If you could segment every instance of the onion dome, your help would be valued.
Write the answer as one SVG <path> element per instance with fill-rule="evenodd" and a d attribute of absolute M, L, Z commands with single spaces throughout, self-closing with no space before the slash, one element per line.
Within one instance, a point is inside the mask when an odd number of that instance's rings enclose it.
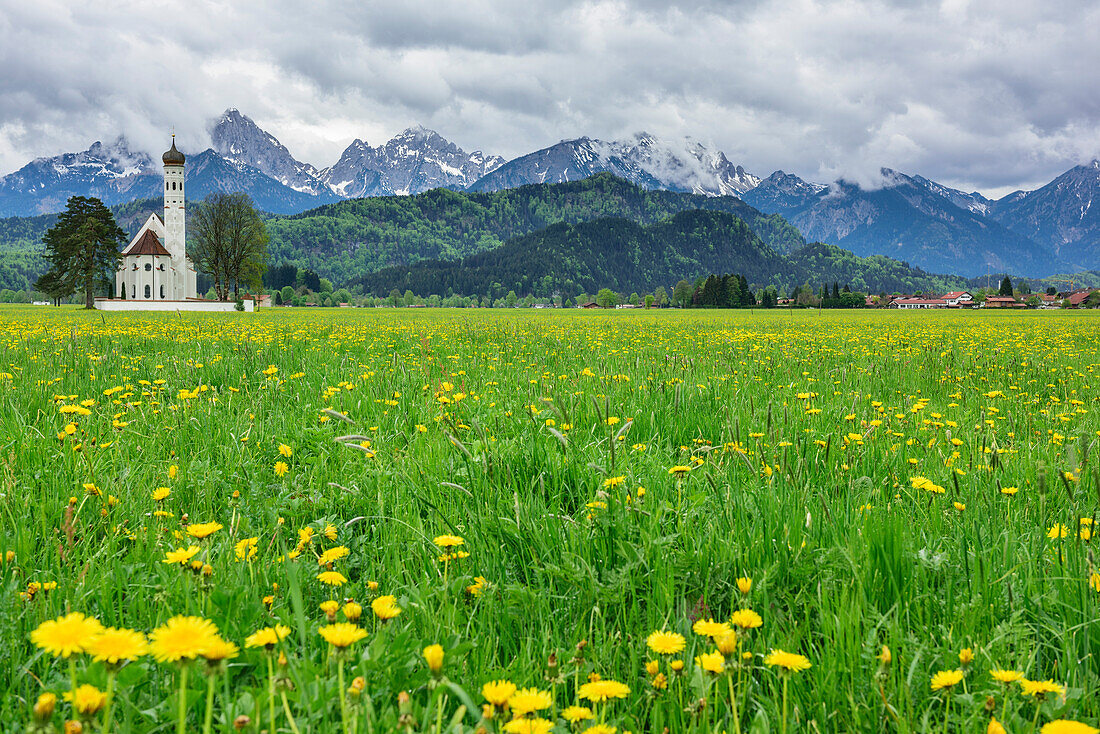
<path fill-rule="evenodd" d="M 175 147 L 175 137 L 173 134 L 171 148 L 161 156 L 164 165 L 184 165 L 185 161 L 185 156 Z"/>

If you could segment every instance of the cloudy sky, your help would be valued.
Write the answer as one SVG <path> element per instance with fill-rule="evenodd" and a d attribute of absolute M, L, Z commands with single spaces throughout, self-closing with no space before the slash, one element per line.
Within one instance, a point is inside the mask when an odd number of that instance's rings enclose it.
<path fill-rule="evenodd" d="M 884 165 L 990 195 L 1041 185 L 1065 169 L 1100 155 L 1100 4 L 1093 0 L 809 0 L 550 2 L 539 0 L 404 0 L 400 2 L 251 0 L 159 2 L 0 0 L 0 174 L 11 172 L 33 157 L 75 151 L 124 133 L 136 146 L 158 153 L 173 125 L 185 150 L 205 148 L 209 120 L 235 106 L 281 140 L 298 159 L 330 166 L 354 137 L 378 144 L 411 124 L 424 124 L 464 147 L 512 157 L 575 136 L 613 138 L 644 130 L 667 137 L 689 135 L 715 144 L 750 171 L 763 176 L 778 168 L 823 182 L 841 175 L 865 181 Z"/>

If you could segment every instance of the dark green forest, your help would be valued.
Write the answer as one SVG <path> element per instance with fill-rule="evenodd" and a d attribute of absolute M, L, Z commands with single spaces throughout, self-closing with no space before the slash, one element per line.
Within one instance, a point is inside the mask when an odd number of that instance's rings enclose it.
<path fill-rule="evenodd" d="M 365 274 L 387 267 L 411 264 L 424 260 L 453 261 L 494 249 L 512 238 L 562 223 L 567 224 L 617 217 L 648 226 L 682 211 L 698 209 L 730 213 L 747 222 L 750 228 L 776 251 L 789 252 L 805 244 L 799 232 L 779 215 L 764 215 L 735 197 L 716 197 L 643 189 L 609 174 L 600 174 L 582 181 L 560 184 L 531 185 L 492 193 L 466 193 L 440 189 L 409 197 L 380 197 L 351 200 L 328 205 L 295 216 L 271 218 L 268 223 L 270 238 L 269 250 L 273 262 L 288 262 L 313 270 L 336 283 L 349 283 Z"/>
<path fill-rule="evenodd" d="M 557 224 L 537 232 L 515 238 L 497 249 L 457 260 L 424 262 L 414 266 L 395 266 L 367 275 L 355 283 L 378 297 L 408 290 L 419 296 L 460 294 L 486 296 L 494 300 L 513 290 L 519 296 L 546 297 L 556 293 L 566 299 L 606 287 L 622 292 L 648 292 L 659 286 L 669 288 L 680 279 L 692 280 L 713 273 L 735 272 L 743 275 L 753 287 L 773 286 L 784 294 L 803 282 L 841 281 L 854 290 L 869 292 L 908 290 L 944 290 L 965 285 L 963 279 L 950 276 L 934 276 L 881 256 L 862 258 L 830 245 L 812 244 L 784 256 L 761 240 L 744 221 L 727 212 L 690 210 L 647 226 L 619 217 L 574 224 Z"/>

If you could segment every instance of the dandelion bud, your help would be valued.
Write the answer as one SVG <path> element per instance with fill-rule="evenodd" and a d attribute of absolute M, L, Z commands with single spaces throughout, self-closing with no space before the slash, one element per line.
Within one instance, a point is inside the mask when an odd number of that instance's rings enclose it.
<path fill-rule="evenodd" d="M 682 672 L 684 668 L 684 661 L 677 659 L 670 661 L 669 666 L 672 671 L 678 673 Z"/>
<path fill-rule="evenodd" d="M 336 615 L 339 608 L 338 602 L 331 600 L 326 600 L 320 604 L 320 609 L 326 616 L 327 621 L 333 624 L 336 620 Z"/>
<path fill-rule="evenodd" d="M 991 713 L 995 710 L 996 706 L 996 699 L 992 696 L 987 696 L 984 703 L 984 707 L 987 713 Z"/>
<path fill-rule="evenodd" d="M 16 557 L 15 551 L 11 550 L 7 550 L 5 554 L 4 559 L 5 563 L 9 564 L 14 562 Z"/>
<path fill-rule="evenodd" d="M 987 734 L 1006 734 L 1006 730 L 995 718 L 991 718 L 986 730 Z"/>
<path fill-rule="evenodd" d="M 748 577 L 741 577 L 736 580 L 736 583 L 739 590 L 743 595 L 748 595 L 751 591 L 753 583 L 752 579 Z"/>
<path fill-rule="evenodd" d="M 493 719 L 495 715 L 495 707 L 491 704 L 482 704 L 482 718 L 488 721 Z"/>
<path fill-rule="evenodd" d="M 362 613 L 362 607 L 358 603 L 352 602 L 347 602 L 343 608 L 343 613 L 345 617 L 349 622 L 354 623 L 358 621 Z"/>
<path fill-rule="evenodd" d="M 883 665 L 889 665 L 892 660 L 892 654 L 890 649 L 887 645 L 882 645 L 881 651 L 877 658 Z"/>
<path fill-rule="evenodd" d="M 203 564 L 201 570 L 201 574 L 205 577 L 211 577 L 214 571 L 213 567 L 209 564 Z"/>
<path fill-rule="evenodd" d="M 378 582 L 374 581 L 369 581 L 367 585 L 369 591 L 377 591 L 379 587 Z"/>
<path fill-rule="evenodd" d="M 737 634 L 731 631 L 724 634 L 715 640 L 715 644 L 718 650 L 723 656 L 728 657 L 736 651 L 737 645 Z"/>
<path fill-rule="evenodd" d="M 659 662 L 655 660 L 650 660 L 652 661 L 647 661 L 645 667 L 647 674 L 653 676 L 658 674 L 659 670 Z"/>
<path fill-rule="evenodd" d="M 82 723 L 77 720 L 70 720 L 65 722 L 64 727 L 64 734 L 82 734 L 84 728 Z"/>
<path fill-rule="evenodd" d="M 549 656 L 547 662 L 547 667 L 549 675 L 553 676 L 556 672 L 559 666 L 559 663 L 555 652 L 552 652 Z"/>
<path fill-rule="evenodd" d="M 973 661 L 974 657 L 972 649 L 968 647 L 963 649 L 959 653 L 958 658 L 961 665 L 965 666 L 970 664 Z"/>
<path fill-rule="evenodd" d="M 279 656 L 277 661 L 280 667 L 284 667 L 288 665 L 288 661 L 286 656 L 284 652 L 280 651 Z"/>
<path fill-rule="evenodd" d="M 250 725 L 251 721 L 250 717 L 246 715 L 238 715 L 234 720 L 233 725 L 235 730 L 239 731 L 243 730 Z"/>
<path fill-rule="evenodd" d="M 366 683 L 366 679 L 362 676 L 356 676 L 352 682 L 351 687 L 356 689 L 360 692 L 365 691 Z"/>
<path fill-rule="evenodd" d="M 657 673 L 652 680 L 652 685 L 655 690 L 665 690 L 668 685 L 667 677 L 662 673 Z"/>
<path fill-rule="evenodd" d="M 398 697 L 399 711 L 404 714 L 409 712 L 411 709 L 411 699 L 407 691 L 400 691 Z"/>
<path fill-rule="evenodd" d="M 54 712 L 57 700 L 57 696 L 49 691 L 39 696 L 33 710 L 35 716 L 38 721 L 44 722 L 50 719 Z"/>
<path fill-rule="evenodd" d="M 438 676 L 441 671 L 443 666 L 444 654 L 443 648 L 438 644 L 434 644 L 424 648 L 422 653 L 433 674 Z"/>

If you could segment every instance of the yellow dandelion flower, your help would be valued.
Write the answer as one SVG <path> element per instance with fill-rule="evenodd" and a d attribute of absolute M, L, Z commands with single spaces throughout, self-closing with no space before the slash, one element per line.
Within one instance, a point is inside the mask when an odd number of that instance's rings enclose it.
<path fill-rule="evenodd" d="M 176 662 L 182 659 L 193 659 L 202 654 L 218 635 L 218 629 L 214 623 L 201 617 L 179 615 L 169 619 L 165 624 L 153 630 L 150 634 L 149 651 L 158 662 Z"/>
<path fill-rule="evenodd" d="M 630 688 L 624 684 L 613 680 L 597 680 L 581 685 L 577 693 L 578 697 L 594 702 L 601 702 L 613 699 L 623 699 L 630 693 Z"/>
<path fill-rule="evenodd" d="M 75 710 L 82 716 L 89 717 L 95 714 L 106 705 L 107 695 L 94 686 L 87 684 L 82 684 L 74 690 L 63 694 L 64 699 L 70 702 Z"/>
<path fill-rule="evenodd" d="M 441 535 L 434 538 L 433 542 L 440 548 L 445 548 L 465 545 L 465 541 L 462 537 L 454 535 Z"/>
<path fill-rule="evenodd" d="M 745 630 L 759 628 L 762 624 L 762 618 L 754 611 L 750 609 L 742 609 L 734 612 L 731 616 L 730 624 Z"/>
<path fill-rule="evenodd" d="M 198 539 L 203 539 L 223 528 L 222 524 L 215 522 L 210 522 L 206 523 L 192 524 L 187 527 L 187 533 L 191 536 Z"/>
<path fill-rule="evenodd" d="M 510 698 L 516 691 L 516 686 L 509 681 L 505 680 L 489 681 L 483 685 L 481 689 L 481 694 L 484 699 L 497 708 L 502 708 L 508 704 Z"/>
<path fill-rule="evenodd" d="M 218 636 L 215 636 L 204 649 L 201 654 L 208 662 L 213 663 L 238 657 L 239 649 L 237 645 Z"/>
<path fill-rule="evenodd" d="M 318 559 L 318 564 L 322 566 L 326 566 L 344 558 L 350 554 L 350 550 L 344 546 L 337 546 L 323 552 Z"/>
<path fill-rule="evenodd" d="M 725 623 L 716 622 L 712 619 L 700 619 L 694 623 L 692 629 L 695 634 L 702 636 L 708 636 L 712 638 L 717 638 L 723 636 L 731 631 L 729 624 Z"/>
<path fill-rule="evenodd" d="M 290 633 L 290 627 L 276 624 L 275 626 L 262 628 L 245 638 L 245 648 L 262 647 L 271 649 L 276 645 Z"/>
<path fill-rule="evenodd" d="M 1059 697 L 1065 697 L 1065 688 L 1061 685 L 1056 683 L 1052 680 L 1042 681 L 1033 681 L 1025 679 L 1021 679 L 1019 683 L 1021 687 L 1021 693 L 1026 696 L 1030 696 L 1042 698 L 1051 693 L 1055 694 Z"/>
<path fill-rule="evenodd" d="M 93 638 L 87 647 L 86 652 L 92 656 L 94 661 L 115 665 L 121 662 L 135 660 L 145 655 L 148 649 L 148 645 L 145 635 L 138 631 L 127 629 L 107 628 Z"/>
<path fill-rule="evenodd" d="M 284 457 L 289 458 L 293 455 L 293 451 L 291 447 L 285 444 L 280 443 L 278 447 L 279 453 Z"/>
<path fill-rule="evenodd" d="M 800 672 L 809 669 L 812 665 L 808 658 L 798 654 L 786 652 L 775 647 L 765 658 L 764 663 L 769 666 L 782 668 L 783 672 Z"/>
<path fill-rule="evenodd" d="M 379 597 L 372 601 L 371 606 L 372 610 L 376 617 L 383 621 L 393 619 L 403 612 L 396 602 L 396 597 L 389 595 L 385 595 Z"/>
<path fill-rule="evenodd" d="M 442 670 L 444 658 L 444 651 L 441 645 L 437 644 L 427 646 L 423 649 L 422 654 L 425 660 L 433 674 L 437 674 Z"/>
<path fill-rule="evenodd" d="M 665 631 L 655 631 L 647 637 L 647 645 L 649 649 L 658 654 L 667 655 L 675 654 L 684 650 L 686 646 L 686 641 L 684 637 L 678 633 Z"/>
<path fill-rule="evenodd" d="M 594 714 L 590 708 L 576 705 L 572 705 L 563 710 L 561 715 L 569 724 L 574 725 L 582 721 L 594 719 Z"/>
<path fill-rule="evenodd" d="M 31 640 L 38 647 L 56 656 L 67 658 L 71 655 L 86 652 L 94 639 L 105 629 L 100 622 L 79 612 L 74 612 L 64 616 L 43 622 L 31 633 Z"/>
<path fill-rule="evenodd" d="M 349 623 L 336 623 L 319 628 L 319 634 L 328 642 L 335 647 L 342 649 L 347 647 L 363 639 L 367 636 L 367 632 L 356 625 Z"/>
<path fill-rule="evenodd" d="M 338 572 L 332 571 L 325 571 L 318 574 L 316 577 L 321 583 L 336 587 L 343 585 L 347 582 L 347 578 Z"/>
<path fill-rule="evenodd" d="M 511 721 L 504 725 L 503 730 L 506 734 L 549 734 L 552 730 L 554 725 L 551 721 L 541 718 L 519 718 Z"/>
<path fill-rule="evenodd" d="M 947 688 L 951 688 L 961 682 L 963 678 L 963 672 L 960 670 L 950 670 L 948 671 L 939 671 L 933 675 L 930 681 L 930 687 L 932 691 L 935 691 Z"/>
<path fill-rule="evenodd" d="M 1040 731 L 1040 734 L 1100 734 L 1100 729 L 1091 726 L 1080 722 L 1062 719 L 1058 719 L 1045 724 Z"/>
<path fill-rule="evenodd" d="M 237 559 L 241 561 L 250 561 L 254 559 L 257 554 L 258 537 L 252 537 L 243 539 L 236 543 L 234 547 L 234 551 Z"/>
<path fill-rule="evenodd" d="M 1005 669 L 995 669 L 990 671 L 990 675 L 996 680 L 1001 683 L 1008 684 L 1022 680 L 1025 677 L 1023 672 Z"/>
<path fill-rule="evenodd" d="M 535 688 L 517 689 L 508 699 L 508 705 L 515 717 L 523 717 L 529 714 L 549 708 L 553 702 L 551 695 L 548 691 L 543 691 Z"/>
<path fill-rule="evenodd" d="M 187 565 L 194 556 L 198 554 L 200 550 L 198 546 L 189 546 L 187 549 L 181 548 L 167 552 L 161 563 L 172 564 Z"/>
<path fill-rule="evenodd" d="M 725 658 L 720 652 L 702 653 L 695 658 L 696 665 L 707 672 L 716 675 L 722 673 L 725 667 Z"/>

